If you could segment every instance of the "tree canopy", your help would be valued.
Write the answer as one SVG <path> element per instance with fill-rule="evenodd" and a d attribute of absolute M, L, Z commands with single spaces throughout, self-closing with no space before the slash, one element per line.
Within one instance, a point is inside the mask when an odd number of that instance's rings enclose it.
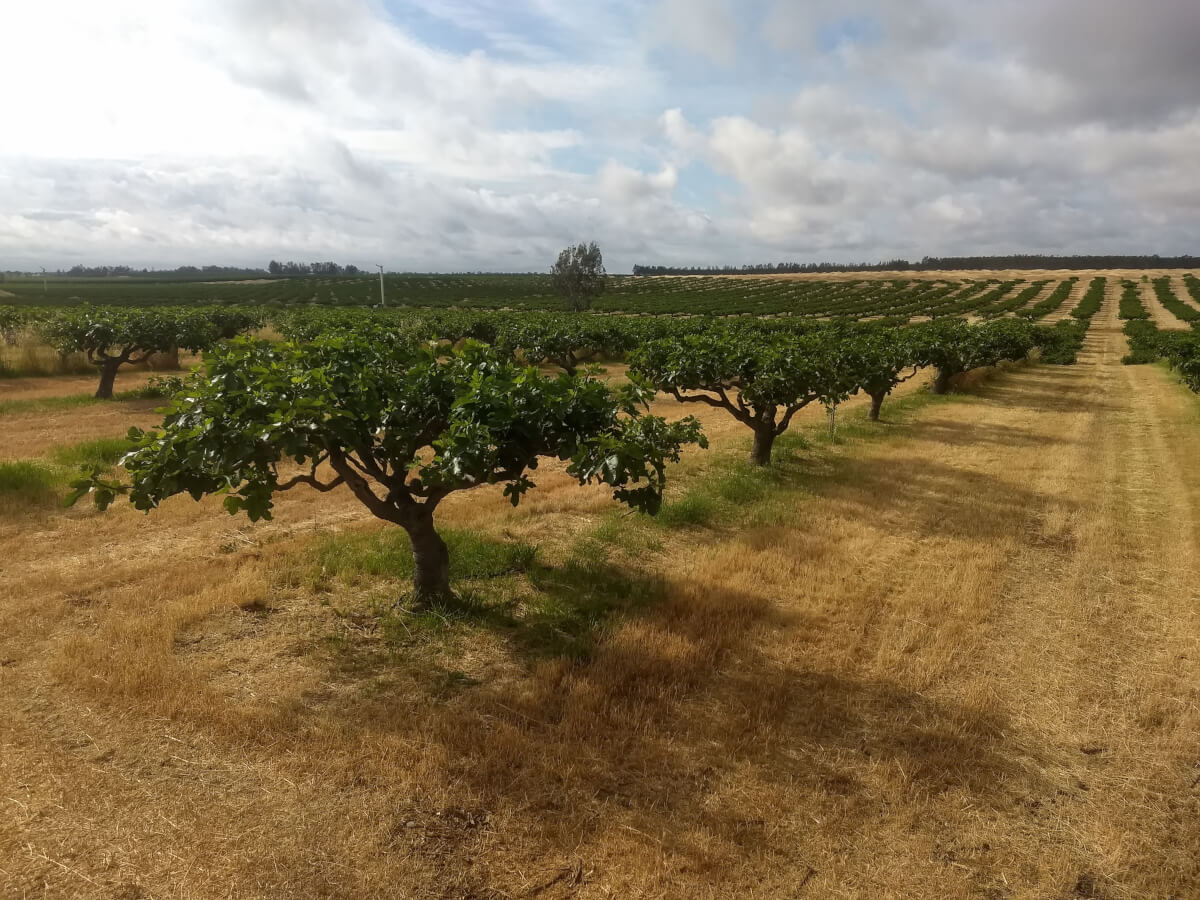
<path fill-rule="evenodd" d="M 750 458 L 754 465 L 769 465 L 775 439 L 787 430 L 795 414 L 815 401 L 834 406 L 858 390 L 858 376 L 847 363 L 842 342 L 825 340 L 819 332 L 805 334 L 713 327 L 696 333 L 647 342 L 631 354 L 631 370 L 681 402 L 703 403 L 724 410 L 752 430 L 755 436 Z"/>
<path fill-rule="evenodd" d="M 617 395 L 601 382 L 580 374 L 549 378 L 491 348 L 473 342 L 446 355 L 431 345 L 408 351 L 356 336 L 340 336 L 305 344 L 236 340 L 207 355 L 206 369 L 170 407 L 160 431 L 130 433 L 136 447 L 123 463 L 132 483 L 125 485 L 105 481 L 99 472 L 77 483 L 75 499 L 90 491 L 101 508 L 126 493 L 135 507 L 148 511 L 173 494 L 222 494 L 229 513 L 244 511 L 253 520 L 270 517 L 275 493 L 304 485 L 326 492 L 345 484 L 374 516 L 403 527 L 411 538 L 416 564 L 414 587 L 419 600 L 448 594 L 448 552 L 432 523 L 435 510 L 450 493 L 498 483 L 515 506 L 534 483 L 530 474 L 546 456 L 568 462 L 567 472 L 581 483 L 600 482 L 611 486 L 616 500 L 653 515 L 661 504 L 666 468 L 688 443 L 707 444 L 694 418 L 673 423 L 642 413 L 650 392 L 634 383 Z"/>
<path fill-rule="evenodd" d="M 993 366 L 1002 361 L 1017 361 L 1025 358 L 1039 343 L 1039 330 L 1028 322 L 1016 319 L 997 319 L 982 325 L 974 326 L 960 319 L 941 319 L 910 328 L 914 351 L 914 360 L 920 364 L 935 367 L 936 375 L 931 390 L 936 394 L 944 394 L 949 391 L 952 378 L 976 368 Z"/>
<path fill-rule="evenodd" d="M 191 309 L 168 307 L 133 308 L 84 306 L 58 310 L 42 318 L 36 325 L 43 340 L 61 353 L 83 352 L 101 374 L 95 397 L 110 400 L 118 371 L 122 365 L 143 363 L 156 353 L 168 353 L 181 349 L 200 351 L 261 323 L 261 315 L 244 311 L 223 308 Z"/>
<path fill-rule="evenodd" d="M 600 248 L 594 241 L 589 244 L 582 243 L 563 249 L 551 270 L 552 280 L 557 293 L 564 298 L 568 309 L 576 311 L 588 309 L 594 299 L 604 293 L 607 277 Z"/>
<path fill-rule="evenodd" d="M 26 324 L 26 316 L 24 312 L 16 307 L 0 305 L 0 341 L 10 344 L 16 343 L 17 337 Z"/>
<path fill-rule="evenodd" d="M 915 377 L 919 370 L 916 352 L 907 330 L 873 325 L 854 328 L 852 334 L 848 335 L 847 362 L 850 369 L 858 374 L 858 386 L 872 399 L 868 415 L 872 421 L 878 421 L 884 400 L 898 385 Z"/>

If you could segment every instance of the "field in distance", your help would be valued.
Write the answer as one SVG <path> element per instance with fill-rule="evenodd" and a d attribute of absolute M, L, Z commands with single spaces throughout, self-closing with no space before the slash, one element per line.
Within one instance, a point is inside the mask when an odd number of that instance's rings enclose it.
<path fill-rule="evenodd" d="M 1165 278 L 1184 302 L 1200 302 L 1200 284 L 1189 270 L 1130 270 L 1062 271 L 878 272 L 808 275 L 770 275 L 611 277 L 607 291 L 593 305 L 594 311 L 639 314 L 738 315 L 907 319 L 950 314 L 971 316 L 1014 315 L 1034 307 L 1068 279 L 1084 288 L 1094 278 L 1147 280 Z M 0 303 L 41 306 L 87 303 L 102 305 L 243 305 L 277 307 L 305 305 L 350 307 L 380 304 L 379 279 L 368 277 L 333 278 L 305 277 L 226 282 L 142 279 L 10 278 L 0 286 Z M 546 275 L 394 275 L 386 277 L 384 293 L 386 305 L 420 308 L 505 309 L 561 309 L 561 302 Z"/>

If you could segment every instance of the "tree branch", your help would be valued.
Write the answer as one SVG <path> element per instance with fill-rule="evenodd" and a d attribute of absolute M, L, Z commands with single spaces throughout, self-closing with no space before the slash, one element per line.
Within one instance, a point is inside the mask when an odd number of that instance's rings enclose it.
<path fill-rule="evenodd" d="M 278 479 L 278 473 L 276 464 L 271 465 L 272 473 L 276 480 L 277 490 L 284 491 L 289 490 L 301 484 L 306 484 L 322 492 L 329 492 L 344 483 L 344 479 L 340 475 L 328 484 L 322 482 L 316 477 L 319 467 L 328 459 L 327 455 L 313 458 L 308 475 L 298 475 L 286 482 L 280 483 Z"/>
<path fill-rule="evenodd" d="M 387 484 L 388 479 L 384 470 L 370 453 L 363 447 L 355 447 L 351 453 L 346 455 L 347 461 L 354 466 L 365 476 Z"/>
<path fill-rule="evenodd" d="M 674 398 L 680 402 L 697 402 L 704 403 L 715 408 L 724 408 L 736 414 L 734 407 L 729 403 L 727 397 L 723 402 L 706 394 L 695 394 L 685 395 L 681 394 L 678 388 L 672 388 L 671 393 Z"/>
<path fill-rule="evenodd" d="M 322 483 L 316 478 L 315 474 L 299 475 L 286 482 L 277 484 L 277 490 L 282 491 L 289 490 L 301 484 L 306 484 L 323 493 L 330 492 L 346 482 L 342 475 L 327 483 Z"/>
<path fill-rule="evenodd" d="M 403 525 L 401 506 L 405 497 L 412 504 L 411 496 L 404 494 L 398 497 L 396 489 L 390 491 L 388 500 L 381 499 L 372 491 L 368 482 L 350 462 L 346 454 L 339 451 L 330 451 L 329 462 L 337 473 L 351 489 L 357 498 L 377 517 L 384 520 Z"/>
<path fill-rule="evenodd" d="M 776 436 L 782 435 L 788 428 L 792 419 L 797 412 L 804 408 L 817 398 L 814 396 L 806 399 L 802 402 L 797 404 L 790 404 L 787 409 L 783 418 L 775 429 Z"/>

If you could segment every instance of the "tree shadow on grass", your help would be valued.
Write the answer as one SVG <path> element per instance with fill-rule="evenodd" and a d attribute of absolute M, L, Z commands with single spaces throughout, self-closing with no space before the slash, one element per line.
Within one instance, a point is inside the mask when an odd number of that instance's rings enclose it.
<path fill-rule="evenodd" d="M 1093 367 L 1084 363 L 1071 366 L 1057 366 L 1046 364 L 1030 368 L 1008 369 L 969 389 L 969 394 L 984 402 L 1028 410 L 1051 413 L 1096 413 L 1115 408 L 1111 403 L 1097 393 L 1096 386 L 1088 381 Z"/>
<path fill-rule="evenodd" d="M 661 600 L 628 613 L 584 656 L 561 657 L 524 677 L 477 684 L 436 709 L 416 715 L 409 698 L 379 695 L 336 711 L 369 741 L 420 740 L 427 749 L 421 778 L 432 785 L 455 784 L 455 794 L 476 798 L 471 815 L 483 822 L 498 813 L 506 817 L 505 832 L 535 857 L 523 863 L 551 877 L 613 832 L 651 833 L 654 850 L 685 873 L 768 858 L 779 871 L 804 871 L 800 863 L 809 826 L 797 824 L 795 805 L 834 822 L 840 833 L 851 834 L 895 813 L 879 790 L 879 766 L 904 774 L 901 789 L 922 797 L 950 791 L 966 792 L 981 808 L 1008 806 L 1014 792 L 1046 791 L 1007 742 L 1010 724 L 993 714 L 928 697 L 887 681 L 804 667 L 797 656 L 767 653 L 763 639 L 767 632 L 791 631 L 801 642 L 823 629 L 821 622 L 781 609 L 770 596 L 679 580 L 663 582 Z M 497 836 L 444 827 L 449 811 L 409 803 L 397 814 L 392 833 L 429 835 L 420 852 L 478 861 L 455 870 L 456 886 L 493 883 L 495 859 L 477 851 Z M 543 583 L 565 605 L 586 590 L 573 575 L 557 573 Z"/>
<path fill-rule="evenodd" d="M 526 665 L 553 659 L 586 661 L 615 618 L 650 609 L 663 600 L 665 586 L 661 578 L 615 566 L 608 561 L 605 547 L 588 541 L 561 565 L 546 565 L 520 549 L 523 545 L 470 537 L 472 555 L 501 561 L 517 557 L 522 563 L 513 569 L 502 566 L 494 570 L 459 564 L 472 574 L 455 579 L 456 594 L 429 606 L 415 609 L 408 601 L 396 602 L 388 592 L 376 600 L 340 609 L 334 601 L 337 631 L 325 639 L 332 666 L 343 678 L 362 679 L 381 675 L 397 665 L 428 673 L 431 685 L 447 688 L 471 686 L 475 681 L 435 661 L 436 657 L 453 656 L 452 646 L 479 633 L 499 640 L 513 657 Z M 464 533 L 452 533 L 452 544 L 464 545 Z M 405 571 L 407 562 L 401 554 L 398 566 L 387 564 Z"/>
<path fill-rule="evenodd" d="M 985 444 L 1002 447 L 1052 448 L 1068 443 L 1062 438 L 1048 435 L 1028 429 L 993 423 L 977 423 L 950 421 L 930 421 L 920 424 L 919 434 L 922 438 L 949 446 L 960 447 Z"/>

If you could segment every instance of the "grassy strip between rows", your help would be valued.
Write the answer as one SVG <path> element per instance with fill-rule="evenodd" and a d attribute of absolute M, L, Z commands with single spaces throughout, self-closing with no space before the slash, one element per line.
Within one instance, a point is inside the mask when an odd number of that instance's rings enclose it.
<path fill-rule="evenodd" d="M 658 517 L 649 517 L 615 509 L 557 553 L 526 542 L 505 542 L 463 530 L 445 530 L 457 599 L 430 610 L 411 610 L 404 603 L 414 565 L 406 534 L 397 528 L 324 535 L 298 558 L 285 585 L 310 590 L 332 608 L 339 623 L 325 644 L 343 671 L 360 676 L 383 672 L 395 666 L 443 672 L 450 684 L 464 684 L 465 674 L 439 669 L 435 651 L 466 641 L 482 630 L 498 635 L 507 645 L 534 658 L 556 657 L 586 658 L 617 615 L 656 605 L 665 597 L 665 583 L 645 561 L 666 551 L 670 534 L 686 530 L 690 540 L 704 540 L 703 531 L 727 533 L 742 528 L 786 523 L 797 515 L 799 497 L 811 489 L 814 459 L 820 449 L 855 441 L 887 439 L 901 434 L 915 413 L 926 406 L 954 401 L 922 391 L 888 401 L 884 423 L 869 422 L 865 408 L 842 416 L 835 437 L 824 424 L 792 430 L 779 438 L 772 467 L 753 467 L 744 460 L 750 437 L 701 460 L 702 469 L 676 480 Z"/>
<path fill-rule="evenodd" d="M 163 389 L 148 386 L 115 393 L 112 401 L 99 399 L 90 394 L 77 394 L 53 397 L 0 401 L 0 416 L 8 414 L 54 412 L 98 404 L 145 399 L 160 399 L 165 397 Z"/>
<path fill-rule="evenodd" d="M 0 461 L 0 497 L 6 506 L 18 504 L 41 504 L 63 498 L 70 483 L 83 467 L 112 467 L 132 446 L 126 437 L 91 440 L 55 449 L 44 458 L 9 461 Z"/>

